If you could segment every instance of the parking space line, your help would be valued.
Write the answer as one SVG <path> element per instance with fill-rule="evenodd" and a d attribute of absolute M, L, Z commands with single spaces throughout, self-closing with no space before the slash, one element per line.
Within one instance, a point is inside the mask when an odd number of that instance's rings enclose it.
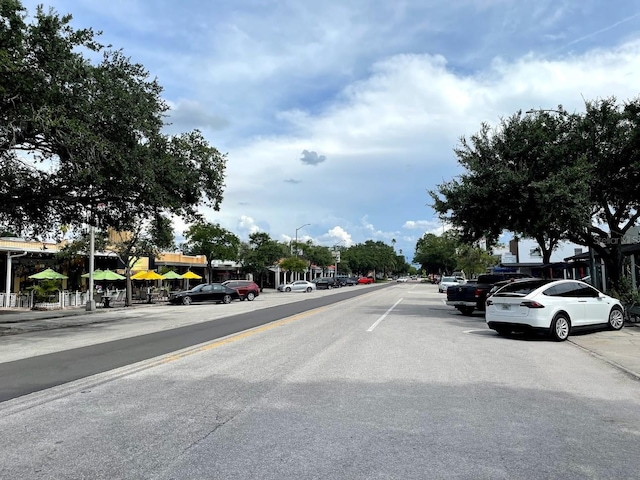
<path fill-rule="evenodd" d="M 381 322 L 403 299 L 401 297 L 397 302 L 386 311 L 368 330 L 367 328 L 367 332 L 372 332 Z"/>

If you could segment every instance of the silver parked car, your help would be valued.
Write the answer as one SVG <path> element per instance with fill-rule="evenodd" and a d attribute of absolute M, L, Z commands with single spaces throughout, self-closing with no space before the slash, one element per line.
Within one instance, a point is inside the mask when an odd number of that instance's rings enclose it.
<path fill-rule="evenodd" d="M 296 281 L 278 286 L 278 291 L 291 292 L 310 292 L 316 289 L 316 284 L 314 283 L 303 280 Z"/>

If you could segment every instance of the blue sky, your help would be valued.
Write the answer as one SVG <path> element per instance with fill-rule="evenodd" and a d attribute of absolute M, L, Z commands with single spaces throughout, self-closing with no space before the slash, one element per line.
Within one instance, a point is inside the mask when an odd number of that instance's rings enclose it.
<path fill-rule="evenodd" d="M 592 0 L 464 0 L 380 1 L 236 0 L 232 1 L 159 0 L 60 0 L 43 5 L 74 16 L 73 25 L 103 31 L 102 41 L 120 49 L 135 62 L 142 63 L 164 88 L 164 97 L 171 107 L 169 133 L 201 129 L 210 143 L 228 155 L 226 188 L 220 212 L 205 211 L 206 217 L 246 239 L 251 231 L 265 231 L 278 240 L 289 241 L 301 225 L 297 238 L 329 246 L 339 243 L 350 245 L 370 239 L 392 242 L 411 260 L 417 239 L 427 232 L 442 232 L 442 225 L 429 206 L 428 190 L 460 173 L 453 151 L 460 137 L 478 132 L 482 121 L 493 124 L 519 110 L 563 106 L 569 111 L 582 111 L 585 99 L 616 96 L 620 101 L 637 97 L 640 74 L 640 3 L 629 0 L 610 1 Z M 556 260 L 573 253 L 573 246 L 565 246 L 553 256 Z M 41 2 L 23 1 L 30 13 Z M 179 238 L 186 226 L 176 221 L 176 233 Z"/>

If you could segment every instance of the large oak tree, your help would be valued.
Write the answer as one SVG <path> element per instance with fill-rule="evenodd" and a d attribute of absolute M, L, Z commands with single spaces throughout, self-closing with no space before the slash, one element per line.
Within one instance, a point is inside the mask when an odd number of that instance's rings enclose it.
<path fill-rule="evenodd" d="M 466 240 L 474 240 L 484 236 L 495 238 L 504 230 L 536 239 L 543 254 L 543 261 L 548 263 L 552 251 L 559 241 L 566 240 L 592 248 L 605 262 L 609 279 L 614 287 L 619 287 L 623 269 L 622 238 L 637 221 L 640 214 L 640 196 L 637 189 L 640 172 L 640 100 L 636 99 L 620 104 L 613 98 L 586 102 L 584 113 L 569 114 L 560 108 L 556 110 L 543 110 L 524 115 L 517 113 L 493 129 L 486 125 L 468 141 L 464 137 L 455 152 L 464 172 L 457 178 L 440 185 L 430 193 L 436 211 L 455 226 Z"/>
<path fill-rule="evenodd" d="M 31 20 L 19 0 L 0 0 L 0 192 L 4 201 L 0 204 L 0 227 L 26 236 L 56 233 L 62 225 L 77 226 L 87 222 L 120 230 L 134 230 L 139 222 L 162 213 L 180 216 L 187 220 L 198 218 L 198 207 L 205 205 L 217 210 L 222 199 L 226 158 L 210 145 L 198 130 L 174 136 L 163 134 L 164 120 L 168 107 L 161 96 L 162 88 L 140 64 L 134 63 L 121 52 L 101 45 L 92 29 L 72 29 L 70 15 L 61 16 L 54 11 L 39 7 Z"/>

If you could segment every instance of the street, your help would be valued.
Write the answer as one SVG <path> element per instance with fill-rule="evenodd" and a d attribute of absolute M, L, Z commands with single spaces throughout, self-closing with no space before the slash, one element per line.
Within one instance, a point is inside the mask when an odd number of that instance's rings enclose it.
<path fill-rule="evenodd" d="M 10 479 L 204 479 L 416 479 L 445 478 L 492 479 L 628 479 L 640 477 L 640 382 L 568 342 L 558 343 L 542 338 L 502 338 L 487 328 L 481 316 L 466 317 L 444 304 L 434 284 L 400 283 L 343 301 L 294 314 L 237 334 L 201 343 L 9 401 L 0 403 L 0 477 Z M 69 338 L 80 333 L 67 329 L 50 332 L 62 344 L 79 346 Z M 31 342 L 27 334 L 3 338 L 3 345 Z M 260 307 L 256 304 L 243 303 L 243 309 Z"/>

